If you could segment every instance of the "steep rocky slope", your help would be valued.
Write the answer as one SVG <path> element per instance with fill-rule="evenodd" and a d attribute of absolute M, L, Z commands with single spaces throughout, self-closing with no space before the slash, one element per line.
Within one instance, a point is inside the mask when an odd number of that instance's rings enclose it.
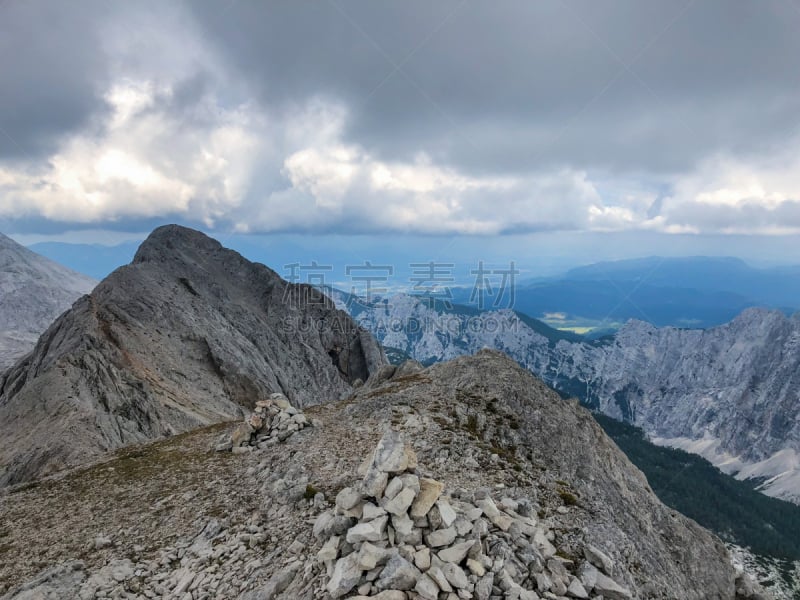
<path fill-rule="evenodd" d="M 769 494 L 800 502 L 800 317 L 788 317 L 777 311 L 750 308 L 728 324 L 707 330 L 660 329 L 639 321 L 630 321 L 609 343 L 592 346 L 558 344 L 559 370 L 553 377 L 554 383 L 571 381 L 585 387 L 584 397 L 606 414 L 640 425 L 658 443 L 675 446 L 700 454 L 724 470 L 746 477 L 765 478 L 763 489 Z"/>
<path fill-rule="evenodd" d="M 526 321 L 523 316 L 508 309 L 481 312 L 458 304 L 448 309 L 441 302 L 433 305 L 424 298 L 405 294 L 392 295 L 385 303 L 377 297 L 374 302 L 353 302 L 349 296 L 334 290 L 331 296 L 340 308 L 349 310 L 356 321 L 374 334 L 385 347 L 396 349 L 424 364 L 438 362 L 473 353 L 485 347 L 501 350 L 521 362 L 543 371 L 551 360 L 551 346 L 562 337 L 579 338 L 565 335 L 539 322 Z M 530 323 L 539 323 L 550 337 L 532 327 Z"/>
<path fill-rule="evenodd" d="M 27 249 L 4 235 L 0 233 L 0 371 L 11 366 L 34 347 L 37 339 L 46 328 L 80 296 L 89 292 L 97 284 L 94 280 L 55 263 Z"/>
<path fill-rule="evenodd" d="M 386 361 L 382 350 L 369 333 L 357 327 L 346 313 L 336 310 L 332 303 L 306 286 L 290 285 L 263 265 L 252 263 L 198 232 L 176 226 L 165 226 L 154 231 L 139 249 L 132 264 L 118 269 L 50 326 L 37 343 L 35 350 L 0 378 L 0 485 L 18 483 L 82 461 L 108 450 L 213 423 L 235 419 L 269 393 L 283 391 L 299 407 L 337 399 Z"/>
<path fill-rule="evenodd" d="M 800 318 L 764 309 L 748 309 L 728 324 L 706 330 L 658 328 L 640 321 L 630 321 L 612 338 L 590 343 L 560 340 L 544 335 L 518 314 L 508 310 L 480 313 L 434 310 L 418 298 L 398 294 L 384 303 L 358 307 L 353 316 L 388 347 L 396 348 L 419 361 L 427 363 L 472 353 L 485 346 L 502 350 L 550 384 L 613 417 L 640 425 L 655 441 L 699 453 L 724 470 L 743 478 L 764 478 L 765 493 L 800 502 Z"/>
<path fill-rule="evenodd" d="M 584 408 L 565 401 L 501 353 L 486 351 L 422 370 L 413 364 L 382 368 L 345 400 L 303 409 L 311 424 L 279 442 L 241 453 L 213 452 L 221 426 L 118 452 L 115 459 L 45 480 L 0 497 L 3 520 L 0 590 L 5 600 L 37 597 L 307 600 L 365 595 L 386 600 L 461 598 L 631 598 L 652 599 L 760 598 L 735 571 L 723 543 L 697 525 L 659 503 L 642 476 L 606 436 Z"/>

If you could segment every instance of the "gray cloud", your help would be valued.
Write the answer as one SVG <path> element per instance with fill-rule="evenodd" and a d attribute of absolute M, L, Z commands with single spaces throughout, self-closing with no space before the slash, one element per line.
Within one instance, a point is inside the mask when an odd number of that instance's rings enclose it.
<path fill-rule="evenodd" d="M 775 207 L 766 206 L 757 200 L 745 200 L 741 204 L 721 210 L 717 207 L 698 203 L 688 203 L 678 207 L 667 214 L 667 224 L 695 229 L 699 232 L 706 230 L 738 233 L 747 232 L 794 231 L 800 228 L 800 200 L 788 200 Z"/>
<path fill-rule="evenodd" d="M 795 63 L 800 51 L 800 9 L 784 0 L 755 3 L 623 1 L 601 6 L 591 0 L 479 3 L 454 1 L 377 3 L 367 0 L 330 0 L 323 2 L 136 4 L 82 3 L 71 6 L 0 0 L 0 53 L 14 58 L 0 62 L 0 134 L 0 217 L 21 230 L 95 227 L 97 223 L 136 227 L 165 218 L 242 231 L 482 233 L 501 234 L 557 230 L 778 231 L 782 225 L 800 230 L 796 201 L 800 194 L 797 156 L 800 151 L 800 74 Z"/>
<path fill-rule="evenodd" d="M 341 97 L 354 110 L 347 135 L 383 158 L 407 157 L 422 148 L 446 161 L 473 169 L 529 170 L 532 163 L 565 163 L 582 168 L 670 170 L 683 170 L 708 154 L 722 150 L 746 152 L 785 138 L 796 121 L 800 75 L 794 61 L 800 50 L 800 12 L 783 0 L 760 3 L 696 2 L 687 3 L 626 1 L 600 7 L 591 1 L 502 2 L 498 3 L 423 2 L 379 3 L 337 0 L 312 6 L 289 3 L 251 4 L 221 13 L 216 3 L 192 5 L 206 32 L 235 67 L 259 90 L 262 101 L 271 105 L 289 103 L 305 95 L 322 92 Z"/>
<path fill-rule="evenodd" d="M 109 7 L 104 3 L 90 1 L 77 4 L 33 2 L 9 0 L 0 4 L 0 87 L 0 160 L 40 158 L 53 151 L 62 137 L 85 127 L 93 116 L 105 110 L 106 106 L 102 96 L 109 76 L 97 33 L 99 25 Z"/>

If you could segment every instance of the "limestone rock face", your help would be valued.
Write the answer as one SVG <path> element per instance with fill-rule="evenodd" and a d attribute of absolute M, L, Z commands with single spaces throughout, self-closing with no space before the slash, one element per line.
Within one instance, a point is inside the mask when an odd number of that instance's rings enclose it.
<path fill-rule="evenodd" d="M 485 347 L 500 349 L 558 390 L 581 396 L 581 400 L 609 416 L 641 426 L 656 442 L 699 454 L 723 470 L 741 477 L 765 480 L 761 488 L 767 494 L 800 503 L 800 329 L 800 314 L 789 317 L 779 311 L 760 308 L 747 309 L 729 323 L 705 330 L 655 326 L 631 319 L 610 339 L 590 343 L 548 339 L 512 310 L 487 311 L 478 316 L 457 309 L 438 312 L 417 297 L 398 294 L 381 303 L 359 307 L 353 318 L 376 335 L 385 346 L 400 349 L 410 357 L 428 364 L 476 352 Z"/>
<path fill-rule="evenodd" d="M 700 454 L 725 471 L 743 477 L 769 480 L 761 487 L 765 493 L 800 503 L 800 402 L 800 315 L 788 317 L 776 310 L 748 309 L 727 324 L 707 330 L 687 330 L 669 327 L 659 328 L 640 321 L 629 321 L 608 344 L 593 346 L 585 344 L 557 344 L 555 351 L 564 367 L 554 382 L 575 383 L 586 388 L 586 399 L 607 415 L 641 426 L 656 443 L 678 447 Z"/>
<path fill-rule="evenodd" d="M 51 325 L 38 342 L 34 351 L 0 378 L 0 485 L 19 483 L 79 463 L 108 450 L 218 422 L 238 419 L 271 393 L 283 393 L 295 407 L 303 407 L 332 400 L 350 392 L 353 381 L 366 379 L 387 361 L 379 345 L 345 313 L 337 310 L 329 299 L 306 286 L 287 283 L 265 266 L 250 262 L 201 233 L 178 226 L 165 226 L 154 231 L 139 249 L 132 263 L 115 271 Z"/>
<path fill-rule="evenodd" d="M 97 282 L 91 278 L 57 264 L 27 249 L 0 233 L 0 371 L 7 369 L 34 348 L 37 339 L 56 318 L 67 309 L 82 295 L 90 292 Z"/>

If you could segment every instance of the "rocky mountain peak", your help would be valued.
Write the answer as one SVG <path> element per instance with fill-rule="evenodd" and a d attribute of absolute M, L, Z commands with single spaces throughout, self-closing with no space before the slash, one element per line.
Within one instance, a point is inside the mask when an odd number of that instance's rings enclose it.
<path fill-rule="evenodd" d="M 3 250 L 7 248 L 11 248 L 17 245 L 13 240 L 4 234 L 0 232 L 0 250 Z"/>
<path fill-rule="evenodd" d="M 159 228 L 143 243 L 132 264 L 119 268 L 54 323 L 40 339 L 33 353 L 0 377 L 0 483 L 18 483 L 83 461 L 120 446 L 181 432 L 202 425 L 235 419 L 271 393 L 284 393 L 299 407 L 331 401 L 351 392 L 353 383 L 364 380 L 387 361 L 379 344 L 326 297 L 285 281 L 265 266 L 251 262 L 199 232 L 173 225 Z M 55 413 L 61 415 L 45 441 L 35 434 L 38 423 Z"/>
<path fill-rule="evenodd" d="M 771 327 L 779 326 L 786 323 L 791 318 L 786 316 L 782 311 L 763 307 L 752 307 L 744 310 L 732 320 L 730 324 L 731 328 L 752 329 L 754 326 L 763 329 Z"/>
<path fill-rule="evenodd" d="M 230 254 L 236 254 L 235 252 L 224 248 L 221 243 L 199 231 L 173 224 L 158 227 L 146 238 L 137 251 L 132 262 L 134 264 L 150 262 L 165 262 L 173 260 L 180 260 L 192 262 L 204 262 L 223 252 Z"/>
<path fill-rule="evenodd" d="M 54 280 L 48 283 L 58 284 L 61 288 L 82 293 L 90 290 L 96 282 L 91 278 L 73 271 L 46 258 L 37 254 L 0 232 L 0 279 L 5 287 L 14 286 L 21 286 L 32 280 L 41 280 L 45 282 L 49 279 Z M 26 278 L 15 280 L 14 276 L 25 274 Z"/>

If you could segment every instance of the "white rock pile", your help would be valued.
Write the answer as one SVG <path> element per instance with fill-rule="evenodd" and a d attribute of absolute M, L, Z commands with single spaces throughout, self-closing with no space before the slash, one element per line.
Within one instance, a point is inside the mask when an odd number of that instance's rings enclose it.
<path fill-rule="evenodd" d="M 272 393 L 267 400 L 257 401 L 254 412 L 246 418 L 244 422 L 239 424 L 230 435 L 225 437 L 217 446 L 217 451 L 226 451 L 230 450 L 235 454 L 249 452 L 255 449 L 262 449 L 285 441 L 295 433 L 312 424 L 301 411 L 292 406 L 284 394 L 280 393 Z"/>
<path fill-rule="evenodd" d="M 502 600 L 563 599 L 628 600 L 633 595 L 619 583 L 626 575 L 624 564 L 617 565 L 604 551 L 573 537 L 568 555 L 556 551 L 550 519 L 537 519 L 539 505 L 526 498 L 497 497 L 503 488 L 449 491 L 417 465 L 417 457 L 398 432 L 388 431 L 361 469 L 362 480 L 356 483 L 337 466 L 326 472 L 332 481 L 351 484 L 338 492 L 333 507 L 312 485 L 302 467 L 290 464 L 283 452 L 263 452 L 263 460 L 246 468 L 247 481 L 259 481 L 262 508 L 246 515 L 235 512 L 236 498 L 226 505 L 231 512 L 219 518 L 199 515 L 192 533 L 171 539 L 151 551 L 140 545 L 127 550 L 119 536 L 96 536 L 93 546 L 107 553 L 106 564 L 89 566 L 78 560 L 58 565 L 8 593 L 2 600 L 64 599 L 91 600 L 329 600 L 338 598 L 392 600 Z M 767 598 L 750 590 L 736 597 Z M 736 587 L 752 586 L 743 578 Z M 180 499 L 192 503 L 190 492 Z"/>
<path fill-rule="evenodd" d="M 457 498 L 445 495 L 443 483 L 417 475 L 417 458 L 398 432 L 388 431 L 370 458 L 362 467 L 363 480 L 359 487 L 346 487 L 338 493 L 334 508 L 321 514 L 314 524 L 313 535 L 323 543 L 316 559 L 325 566 L 329 578 L 326 589 L 332 598 L 377 598 L 381 600 L 451 600 L 464 599 L 487 600 L 521 600 L 573 598 L 629 599 L 631 593 L 612 579 L 614 563 L 603 551 L 587 545 L 580 563 L 557 555 L 552 542 L 553 534 L 532 515 L 532 506 L 529 500 L 504 498 L 496 503 L 486 488 L 472 493 L 460 491 Z"/>

